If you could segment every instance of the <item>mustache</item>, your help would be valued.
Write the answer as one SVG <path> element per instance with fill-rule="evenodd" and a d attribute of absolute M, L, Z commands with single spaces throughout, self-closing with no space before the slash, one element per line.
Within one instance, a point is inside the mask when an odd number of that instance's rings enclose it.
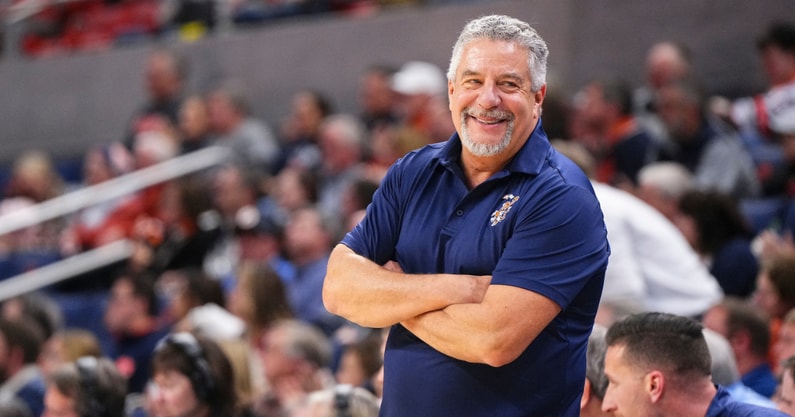
<path fill-rule="evenodd" d="M 487 118 L 492 119 L 505 120 L 510 121 L 514 119 L 514 115 L 509 112 L 501 110 L 483 110 L 475 109 L 467 107 L 461 112 L 465 115 L 478 118 Z"/>

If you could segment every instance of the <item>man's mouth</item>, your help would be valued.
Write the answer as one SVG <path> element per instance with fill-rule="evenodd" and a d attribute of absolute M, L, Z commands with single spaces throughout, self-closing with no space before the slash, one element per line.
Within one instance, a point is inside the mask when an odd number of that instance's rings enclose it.
<path fill-rule="evenodd" d="M 498 112 L 467 112 L 467 116 L 473 119 L 481 124 L 488 125 L 494 125 L 506 122 L 511 119 L 511 115 L 505 112 Z"/>

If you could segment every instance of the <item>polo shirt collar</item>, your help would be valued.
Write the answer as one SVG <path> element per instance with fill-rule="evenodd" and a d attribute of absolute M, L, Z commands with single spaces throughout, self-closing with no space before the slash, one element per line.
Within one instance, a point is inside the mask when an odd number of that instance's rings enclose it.
<path fill-rule="evenodd" d="M 539 174 L 546 159 L 547 159 L 551 146 L 543 129 L 541 119 L 529 138 L 511 161 L 507 165 L 505 170 L 509 172 L 518 172 L 533 175 Z M 442 165 L 447 167 L 459 163 L 462 146 L 458 133 L 454 133 L 452 137 L 441 147 L 439 148 L 435 157 Z"/>

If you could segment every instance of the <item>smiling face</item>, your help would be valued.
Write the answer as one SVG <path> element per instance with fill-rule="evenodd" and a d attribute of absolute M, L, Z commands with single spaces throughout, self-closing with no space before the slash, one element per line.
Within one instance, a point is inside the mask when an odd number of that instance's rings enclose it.
<path fill-rule="evenodd" d="M 471 42 L 463 48 L 462 56 L 453 80 L 448 83 L 450 104 L 453 120 L 462 142 L 464 151 L 476 157 L 513 156 L 526 141 L 536 126 L 541 113 L 541 107 L 546 89 L 542 86 L 536 93 L 531 90 L 531 76 L 528 66 L 528 52 L 513 42 L 480 39 Z"/>

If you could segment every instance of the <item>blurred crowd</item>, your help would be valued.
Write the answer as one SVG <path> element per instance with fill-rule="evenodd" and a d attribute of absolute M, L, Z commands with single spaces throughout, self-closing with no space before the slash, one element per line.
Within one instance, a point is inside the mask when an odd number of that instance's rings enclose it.
<path fill-rule="evenodd" d="M 459 0 L 72 0 L 64 1 L 12 0 L 0 6 L 0 15 L 12 15 L 12 21 L 22 21 L 22 34 L 17 46 L 24 55 L 32 57 L 42 57 L 68 53 L 105 50 L 115 47 L 166 38 L 178 38 L 191 41 L 216 32 L 247 28 L 292 18 L 307 18 L 328 16 L 333 14 L 351 16 L 368 15 L 393 6 L 454 2 Z"/>
<path fill-rule="evenodd" d="M 121 140 L 86 149 L 78 181 L 63 178 L 47 150 L 32 150 L 17 157 L 0 203 L 0 217 L 208 148 L 226 149 L 231 156 L 225 163 L 0 236 L 0 279 L 7 279 L 123 239 L 134 243 L 131 257 L 3 302 L 0 332 L 0 406 L 37 416 L 59 404 L 44 381 L 67 381 L 91 372 L 106 401 L 78 406 L 99 408 L 95 415 L 152 416 L 212 415 L 323 416 L 344 406 L 350 417 L 377 415 L 383 330 L 364 328 L 327 312 L 321 298 L 327 260 L 334 245 L 359 222 L 388 168 L 410 150 L 447 139 L 454 130 L 446 99 L 447 83 L 443 68 L 416 60 L 396 66 L 375 63 L 360 75 L 358 114 L 339 113 L 323 91 L 295 89 L 288 116 L 275 127 L 252 115 L 244 80 L 227 79 L 202 92 L 185 89 L 191 63 L 172 50 L 153 50 L 143 66 L 147 99 L 120 130 Z M 647 50 L 645 85 L 634 86 L 615 78 L 593 78 L 569 98 L 550 90 L 544 104 L 543 125 L 552 143 L 589 173 L 604 212 L 612 251 L 597 323 L 606 326 L 632 312 L 657 311 L 696 318 L 730 342 L 741 382 L 768 399 L 774 398 L 784 361 L 795 352 L 795 208 L 791 203 L 795 190 L 795 22 L 780 22 L 760 31 L 757 47 L 770 87 L 753 97 L 732 100 L 702 91 L 687 45 L 662 40 Z M 126 381 L 126 391 L 109 389 L 119 377 Z M 61 396 L 70 397 L 69 389 L 59 387 Z"/>

